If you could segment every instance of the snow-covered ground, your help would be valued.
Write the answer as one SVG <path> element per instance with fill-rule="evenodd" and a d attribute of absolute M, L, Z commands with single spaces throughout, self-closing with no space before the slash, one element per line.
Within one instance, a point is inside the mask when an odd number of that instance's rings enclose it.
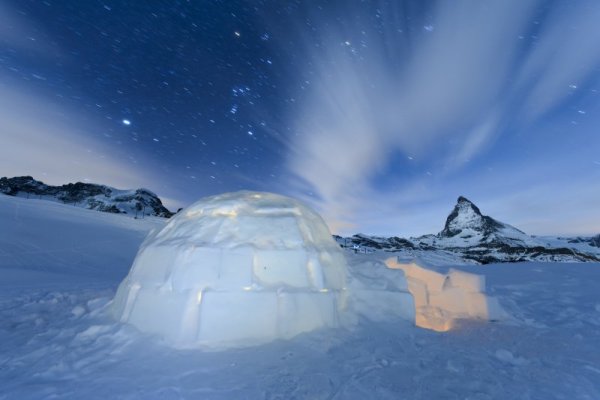
<path fill-rule="evenodd" d="M 362 318 L 354 328 L 323 330 L 256 347 L 216 352 L 171 349 L 159 340 L 110 319 L 105 308 L 128 271 L 141 241 L 150 229 L 161 227 L 165 220 L 140 220 L 41 201 L 0 196 L 0 399 L 86 398 L 201 399 L 364 399 L 369 398 L 452 399 L 599 399 L 600 391 L 600 264 L 590 263 L 573 264 L 531 263 L 452 267 L 485 275 L 489 291 L 515 320 L 496 323 L 465 321 L 444 333 L 421 329 L 395 316 L 386 320 Z M 369 269 L 378 269 L 383 274 L 381 261 L 391 253 L 354 254 L 346 253 L 354 275 L 363 270 L 366 282 L 376 274 Z M 450 267 L 438 256 L 429 260 L 442 273 Z"/>

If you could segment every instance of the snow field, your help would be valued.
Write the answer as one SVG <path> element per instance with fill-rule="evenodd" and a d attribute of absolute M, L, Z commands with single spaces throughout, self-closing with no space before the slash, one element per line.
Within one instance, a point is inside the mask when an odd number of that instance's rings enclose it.
<path fill-rule="evenodd" d="M 600 263 L 526 263 L 479 266 L 457 265 L 454 258 L 444 259 L 438 252 L 424 263 L 445 275 L 450 267 L 485 277 L 487 290 L 514 319 L 497 323 L 482 323 L 476 320 L 456 320 L 452 330 L 443 333 L 417 328 L 400 317 L 377 318 L 378 308 L 368 303 L 349 328 L 322 329 L 259 346 L 216 352 L 172 349 L 156 336 L 142 333 L 129 324 L 114 323 L 108 308 L 119 282 L 127 275 L 138 248 L 148 231 L 161 225 L 47 202 L 0 196 L 0 399 L 199 399 L 434 399 L 600 399 L 600 315 Z M 383 262 L 391 254 L 377 252 L 369 255 L 345 253 L 349 270 L 347 287 L 360 287 L 374 291 L 407 291 L 400 271 L 387 269 Z"/>

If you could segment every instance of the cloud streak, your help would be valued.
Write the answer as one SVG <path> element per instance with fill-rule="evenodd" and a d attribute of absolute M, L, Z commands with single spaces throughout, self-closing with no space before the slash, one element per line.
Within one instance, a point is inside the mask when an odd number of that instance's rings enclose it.
<path fill-rule="evenodd" d="M 375 21 L 357 18 L 363 10 L 347 8 L 336 26 L 329 20 L 313 20 L 321 41 L 319 46 L 311 46 L 314 37 L 305 38 L 308 74 L 311 78 L 312 93 L 304 99 L 302 111 L 292 121 L 298 136 L 291 143 L 287 167 L 300 180 L 302 189 L 310 188 L 316 195 L 317 204 L 334 230 L 347 231 L 361 222 L 363 211 L 379 207 L 380 202 L 395 198 L 396 191 L 420 184 L 404 180 L 400 187 L 386 188 L 374 184 L 380 177 L 393 171 L 402 177 L 403 171 L 397 166 L 398 156 L 416 158 L 424 165 L 439 163 L 435 158 L 445 160 L 437 175 L 454 175 L 468 162 L 493 147 L 509 125 L 514 129 L 525 129 L 568 99 L 574 89 L 588 80 L 599 64 L 600 36 L 594 22 L 600 20 L 600 6 L 591 2 L 573 3 L 566 10 L 554 5 L 549 12 L 540 7 L 547 3 L 535 0 L 519 1 L 453 2 L 439 1 L 421 15 L 403 15 L 395 9 L 376 9 Z M 378 29 L 377 15 L 400 16 L 385 23 L 398 29 Z"/>
<path fill-rule="evenodd" d="M 61 184 L 77 181 L 86 181 L 110 185 L 119 188 L 138 188 L 143 186 L 156 191 L 165 192 L 172 197 L 183 197 L 171 190 L 161 190 L 158 184 L 168 180 L 156 178 L 161 175 L 155 163 L 142 155 L 132 153 L 130 148 L 115 146 L 114 141 L 102 136 L 110 130 L 106 122 L 93 117 L 84 111 L 83 107 L 67 106 L 58 93 L 52 94 L 45 77 L 32 71 L 43 71 L 49 62 L 73 62 L 43 28 L 9 6 L 0 5 L 0 43 L 18 58 L 27 61 L 23 70 L 15 68 L 0 74 L 0 176 L 12 176 L 31 175 L 49 184 Z M 181 205 L 180 201 L 169 198 L 166 202 L 172 209 Z"/>
<path fill-rule="evenodd" d="M 93 133 L 101 133 L 103 124 L 87 120 L 76 110 L 57 106 L 48 98 L 35 92 L 28 92 L 29 88 L 22 85 L 15 87 L 3 85 L 0 100 L 0 130 L 2 141 L 0 148 L 0 176 L 10 176 L 31 175 L 50 184 L 61 184 L 77 181 L 86 181 L 111 185 L 120 188 L 136 188 L 144 186 L 156 191 L 156 174 L 147 160 L 140 160 L 139 164 L 113 145 L 109 146 L 99 139 L 94 139 Z M 173 201 L 171 206 L 176 205 Z"/>

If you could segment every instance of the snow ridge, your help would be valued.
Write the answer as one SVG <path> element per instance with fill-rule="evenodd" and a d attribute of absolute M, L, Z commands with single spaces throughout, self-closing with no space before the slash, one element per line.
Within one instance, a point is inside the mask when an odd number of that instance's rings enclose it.
<path fill-rule="evenodd" d="M 174 214 L 164 207 L 159 197 L 148 189 L 141 188 L 136 190 L 120 190 L 109 186 L 90 183 L 77 182 L 58 186 L 50 186 L 29 176 L 8 178 L 6 177 L 0 178 L 0 193 L 11 196 L 42 199 L 94 210 L 112 213 L 130 214 L 141 217 L 146 216 L 155 216 L 168 218 Z"/>

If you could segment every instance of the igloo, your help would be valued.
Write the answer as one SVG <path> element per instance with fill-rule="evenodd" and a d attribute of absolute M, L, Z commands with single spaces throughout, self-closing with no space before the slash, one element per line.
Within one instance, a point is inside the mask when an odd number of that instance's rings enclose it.
<path fill-rule="evenodd" d="M 237 347 L 267 342 L 279 338 L 287 338 L 322 327 L 336 327 L 345 302 L 346 263 L 340 248 L 333 239 L 325 223 L 318 214 L 297 200 L 272 193 L 242 191 L 204 198 L 174 216 L 162 230 L 150 233 L 141 246 L 128 275 L 120 285 L 112 305 L 112 311 L 118 320 L 132 324 L 142 331 L 158 334 L 175 347 Z"/>

